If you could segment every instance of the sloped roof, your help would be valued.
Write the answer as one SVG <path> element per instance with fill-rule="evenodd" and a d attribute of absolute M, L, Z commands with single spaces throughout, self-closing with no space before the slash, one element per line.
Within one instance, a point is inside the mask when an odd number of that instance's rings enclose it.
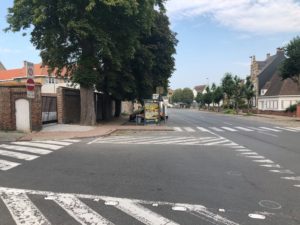
<path fill-rule="evenodd" d="M 26 77 L 26 74 L 25 67 L 18 69 L 4 70 L 0 71 L 0 80 L 12 80 L 16 78 L 22 78 Z M 34 64 L 34 75 L 37 76 L 47 76 L 49 75 L 48 71 L 48 67 L 46 66 L 44 67 L 43 68 L 41 63 L 37 64 Z M 63 70 L 62 74 L 63 76 L 66 72 L 67 71 Z"/>
<path fill-rule="evenodd" d="M 300 88 L 297 83 L 290 79 L 282 80 L 282 78 L 280 76 L 280 72 L 278 71 L 276 71 L 272 78 L 268 83 L 269 83 L 269 87 L 268 88 L 266 87 L 267 83 L 265 86 L 266 88 L 267 90 L 268 89 L 265 95 L 266 96 L 288 95 L 300 95 Z"/>
<path fill-rule="evenodd" d="M 0 60 L 0 72 L 2 70 L 6 70 L 4 66 Z"/>
<path fill-rule="evenodd" d="M 205 91 L 206 85 L 197 85 L 199 86 L 195 86 L 194 88 L 197 92 L 198 93 L 203 93 L 204 89 Z"/>

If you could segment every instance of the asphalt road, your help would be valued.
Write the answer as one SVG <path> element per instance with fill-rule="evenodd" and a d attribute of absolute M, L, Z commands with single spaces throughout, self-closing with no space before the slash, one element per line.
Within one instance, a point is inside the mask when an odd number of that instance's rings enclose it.
<path fill-rule="evenodd" d="M 10 143 L 0 144 L 0 181 L 0 225 L 23 224 L 125 224 L 200 224 L 233 225 L 241 224 L 300 225 L 300 130 L 250 120 L 246 118 L 184 110 L 170 110 L 169 126 L 174 128 L 174 132 L 127 132 L 117 133 L 109 137 L 74 141 L 66 140 L 59 142 L 37 143 Z M 23 152 L 24 155 L 12 154 L 7 152 Z M 6 162 L 13 162 L 19 164 L 10 164 Z M 22 148 L 17 146 L 32 148 Z"/>

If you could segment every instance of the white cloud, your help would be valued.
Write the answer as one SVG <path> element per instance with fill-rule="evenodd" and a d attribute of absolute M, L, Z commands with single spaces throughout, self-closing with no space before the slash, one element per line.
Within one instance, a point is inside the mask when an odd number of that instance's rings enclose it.
<path fill-rule="evenodd" d="M 0 53 L 11 54 L 17 54 L 22 52 L 20 50 L 7 48 L 0 47 Z"/>
<path fill-rule="evenodd" d="M 240 31 L 259 34 L 272 33 L 300 32 L 300 2 L 296 0 L 168 0 L 167 5 L 168 13 L 173 21 L 180 20 L 202 16 L 208 16 L 213 20 L 227 27 Z"/>

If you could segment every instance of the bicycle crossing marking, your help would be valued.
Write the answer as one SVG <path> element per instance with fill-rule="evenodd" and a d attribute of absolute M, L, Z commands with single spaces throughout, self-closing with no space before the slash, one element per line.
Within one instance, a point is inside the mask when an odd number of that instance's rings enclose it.
<path fill-rule="evenodd" d="M 183 208 L 182 215 L 187 214 L 194 216 L 203 222 L 209 222 L 216 225 L 239 225 L 239 224 L 212 212 L 202 205 L 195 205 L 183 203 L 175 203 L 155 201 L 149 201 L 134 199 L 92 195 L 68 193 L 58 193 L 42 191 L 19 189 L 0 187 L 0 197 L 8 209 L 16 225 L 51 225 L 47 217 L 51 215 L 47 210 L 44 215 L 39 209 L 37 205 L 32 202 L 28 196 L 29 195 L 44 197 L 45 201 L 53 201 L 57 206 L 62 208 L 69 216 L 83 225 L 93 224 L 94 225 L 99 225 L 106 224 L 113 225 L 113 223 L 106 219 L 93 209 L 96 205 L 92 208 L 81 201 L 83 199 L 99 202 L 99 208 L 102 203 L 98 201 L 100 200 L 104 201 L 104 205 L 108 207 L 113 207 L 121 211 L 144 224 L 149 225 L 178 225 L 180 224 L 153 211 L 149 208 L 144 206 L 166 206 L 171 213 L 178 208 Z"/>
<path fill-rule="evenodd" d="M 282 132 L 280 130 L 266 127 L 260 127 L 260 128 L 271 131 L 278 132 Z"/>
<path fill-rule="evenodd" d="M 60 141 L 35 141 L 27 142 L 29 141 L 16 142 L 12 142 L 9 144 L 0 144 L 0 156 L 8 157 L 14 159 L 29 161 L 34 160 L 38 158 L 42 155 L 46 155 L 51 153 L 55 150 L 61 149 L 74 143 L 78 143 L 80 140 L 67 139 Z M 0 171 L 6 171 L 10 169 L 15 168 L 23 163 L 20 163 L 0 158 Z M 34 154 L 27 154 L 32 153 Z"/>
<path fill-rule="evenodd" d="M 236 127 L 234 127 L 240 130 L 251 132 L 253 131 L 253 130 L 246 128 L 238 126 Z"/>

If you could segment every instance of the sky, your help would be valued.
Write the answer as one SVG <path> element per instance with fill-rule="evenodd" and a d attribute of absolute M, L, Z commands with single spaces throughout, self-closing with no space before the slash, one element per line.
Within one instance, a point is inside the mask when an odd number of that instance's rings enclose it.
<path fill-rule="evenodd" d="M 214 83 L 220 84 L 221 80 L 225 73 L 229 72 L 242 78 L 250 74 L 250 56 L 255 55 L 257 60 L 265 60 L 267 53 L 276 54 L 276 48 L 285 46 L 295 37 L 300 34 L 300 0 L 169 0 L 166 5 L 168 14 L 171 22 L 171 29 L 176 32 L 179 43 L 177 47 L 176 62 L 176 70 L 170 80 L 170 87 L 174 89 L 187 87 L 192 88 L 197 85 Z M 18 68 L 22 67 L 24 60 L 39 63 L 41 60 L 38 52 L 30 42 L 30 36 L 23 37 L 21 33 L 4 33 L 2 30 L 8 26 L 6 20 L 7 8 L 13 5 L 13 0 L 1 0 L 0 5 L 0 60 L 7 69 Z"/>

